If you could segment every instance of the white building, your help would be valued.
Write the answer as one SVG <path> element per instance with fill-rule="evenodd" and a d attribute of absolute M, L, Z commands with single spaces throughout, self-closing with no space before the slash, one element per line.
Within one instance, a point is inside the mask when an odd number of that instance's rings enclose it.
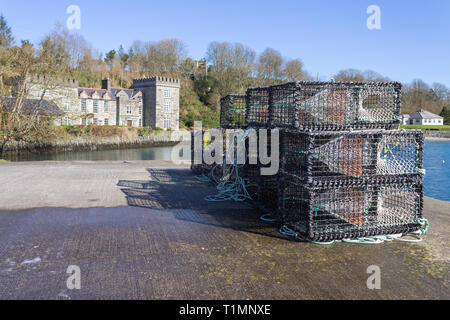
<path fill-rule="evenodd" d="M 403 124 L 420 125 L 443 125 L 443 117 L 440 116 L 425 110 L 420 110 L 416 111 L 408 115 L 403 115 L 402 120 Z"/>
<path fill-rule="evenodd" d="M 402 117 L 402 125 L 406 125 L 410 124 L 410 115 L 408 114 L 403 114 Z"/>

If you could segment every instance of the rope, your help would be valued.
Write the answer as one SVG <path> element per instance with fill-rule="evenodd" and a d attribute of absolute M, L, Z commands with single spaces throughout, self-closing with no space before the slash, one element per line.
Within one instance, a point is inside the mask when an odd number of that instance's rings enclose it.
<path fill-rule="evenodd" d="M 262 221 L 272 223 L 277 221 L 279 220 L 275 218 L 271 218 L 269 217 L 274 217 L 270 214 L 265 214 L 260 217 L 260 218 Z"/>
<path fill-rule="evenodd" d="M 233 163 L 228 165 L 224 164 L 224 169 L 222 177 L 219 178 L 214 176 L 214 170 L 218 165 L 215 166 L 210 174 L 216 182 L 218 193 L 214 195 L 209 195 L 204 198 L 206 201 L 215 202 L 232 200 L 241 202 L 248 199 L 252 199 L 246 188 L 246 179 L 245 179 L 239 175 L 239 169 L 243 168 L 244 165 L 237 164 L 237 158 L 240 152 L 240 148 L 245 147 L 245 141 L 250 137 L 248 133 L 253 131 L 250 127 L 244 132 L 244 136 L 237 142 L 236 151 L 234 155 Z M 231 152 L 234 147 L 234 143 L 232 143 L 227 154 Z"/>
<path fill-rule="evenodd" d="M 315 244 L 324 245 L 328 245 L 339 242 L 357 244 L 380 244 L 386 242 L 390 242 L 395 240 L 399 241 L 408 242 L 419 242 L 424 240 L 419 236 L 426 234 L 428 230 L 429 226 L 428 220 L 424 218 L 417 218 L 417 222 L 421 224 L 421 228 L 417 231 L 412 233 L 399 234 L 383 235 L 374 236 L 357 238 L 358 239 L 352 239 L 334 240 L 326 242 L 313 241 L 306 238 L 305 240 L 311 243 Z M 279 229 L 279 233 L 288 236 L 296 238 L 300 236 L 298 233 L 284 225 Z M 414 239 L 408 239 L 404 237 L 411 237 Z"/>

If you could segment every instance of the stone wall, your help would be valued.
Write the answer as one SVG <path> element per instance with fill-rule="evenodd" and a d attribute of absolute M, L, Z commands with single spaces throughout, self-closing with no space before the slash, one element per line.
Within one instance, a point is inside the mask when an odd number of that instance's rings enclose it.
<path fill-rule="evenodd" d="M 143 91 L 144 95 L 144 125 L 156 128 L 156 127 L 173 130 L 179 130 L 179 105 L 180 85 L 180 81 L 177 79 L 162 77 L 154 77 L 152 78 L 135 79 L 131 88 Z M 165 106 L 168 102 L 170 105 L 170 111 L 166 110 Z M 166 119 L 170 120 L 170 126 L 164 120 Z"/>
<path fill-rule="evenodd" d="M 116 105 L 116 101 L 111 97 L 97 97 L 94 99 L 83 93 L 80 96 L 79 105 L 76 109 L 72 109 L 72 113 L 74 114 L 74 119 L 70 124 L 74 125 L 79 124 L 83 124 L 84 120 L 82 119 L 86 119 L 84 124 L 92 124 L 105 125 L 105 119 L 107 119 L 107 125 L 117 125 Z M 82 112 L 81 105 L 81 99 L 86 99 L 86 112 Z M 94 110 L 94 100 L 97 101 L 97 106 L 96 110 Z M 105 110 L 105 103 L 107 100 L 108 106 L 107 110 Z"/>
<path fill-rule="evenodd" d="M 182 142 L 190 142 L 191 136 L 190 132 L 185 130 L 178 131 L 163 131 L 149 135 L 131 138 L 127 138 L 118 136 L 108 137 L 78 137 L 68 141 L 63 140 L 59 141 L 27 144 L 21 143 L 10 144 L 5 149 L 5 158 L 8 158 L 8 155 L 27 153 L 54 152 L 92 151 L 97 150 L 109 150 L 129 148 L 134 148 L 158 146 L 173 145 Z"/>
<path fill-rule="evenodd" d="M 143 104 L 141 100 L 136 97 L 130 99 L 126 93 L 123 92 L 118 94 L 117 101 L 118 114 L 117 125 L 139 127 L 141 127 L 143 123 L 142 121 L 143 117 Z M 131 110 L 128 108 L 131 107 Z M 131 125 L 128 124 L 131 123 Z"/>
<path fill-rule="evenodd" d="M 428 139 L 450 139 L 450 131 L 441 131 L 429 130 L 425 130 L 425 138 Z"/>

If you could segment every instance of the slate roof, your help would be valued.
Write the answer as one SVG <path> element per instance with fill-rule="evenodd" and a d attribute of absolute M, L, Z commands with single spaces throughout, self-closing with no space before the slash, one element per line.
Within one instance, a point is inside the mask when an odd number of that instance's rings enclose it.
<path fill-rule="evenodd" d="M 101 96 L 104 96 L 107 92 L 111 93 L 115 98 L 119 92 L 123 91 L 127 94 L 129 99 L 133 98 L 134 96 L 140 92 L 140 90 L 132 89 L 116 88 L 111 88 L 110 92 L 105 89 L 101 89 L 89 88 L 79 87 L 78 90 L 78 95 L 80 95 L 83 91 L 86 92 L 89 97 L 91 97 L 96 93 Z"/>
<path fill-rule="evenodd" d="M 53 102 L 47 100 L 33 99 L 26 99 L 22 108 L 22 111 L 29 112 L 33 112 L 38 109 L 39 114 L 61 114 L 63 113 L 59 107 Z M 16 98 L 12 97 L 2 97 L 1 100 L 2 104 L 6 110 L 12 110 Z"/>
<path fill-rule="evenodd" d="M 442 119 L 444 118 L 440 116 L 430 112 L 426 110 L 421 109 L 412 113 L 409 115 L 410 119 Z"/>

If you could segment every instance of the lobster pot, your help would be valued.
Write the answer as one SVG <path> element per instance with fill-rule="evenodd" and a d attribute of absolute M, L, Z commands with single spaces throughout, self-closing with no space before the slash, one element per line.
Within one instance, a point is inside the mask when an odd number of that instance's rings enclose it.
<path fill-rule="evenodd" d="M 269 127 L 269 87 L 259 87 L 257 88 L 251 88 L 247 90 L 246 95 L 246 105 L 247 103 L 246 112 L 246 123 L 251 126 L 260 127 Z"/>
<path fill-rule="evenodd" d="M 277 211 L 279 198 L 278 193 L 278 179 L 277 175 L 269 176 L 261 175 L 260 180 L 260 184 L 258 192 L 258 201 L 261 206 L 265 209 L 275 212 Z"/>
<path fill-rule="evenodd" d="M 245 95 L 228 95 L 220 100 L 221 105 L 220 122 L 221 128 L 230 129 L 234 128 L 234 129 L 246 127 L 245 117 L 246 107 L 246 99 Z"/>
<path fill-rule="evenodd" d="M 210 140 L 211 138 L 208 131 L 205 130 L 201 131 L 193 131 L 191 134 L 191 170 L 197 174 L 201 174 L 210 175 L 212 170 L 214 170 L 214 176 L 221 176 L 223 169 L 223 165 L 219 164 L 207 164 L 204 159 L 204 152 L 209 150 L 213 147 Z M 195 161 L 196 157 L 202 158 L 202 163 L 196 164 Z M 196 148 L 195 144 L 196 138 L 200 141 L 200 146 Z M 214 156 L 216 150 L 212 151 L 212 156 Z M 225 139 L 223 145 L 223 149 L 225 149 Z"/>
<path fill-rule="evenodd" d="M 302 132 L 282 131 L 281 136 L 280 150 L 281 156 L 281 171 L 285 174 L 306 182 L 314 178 L 318 181 L 323 180 L 369 179 L 376 177 L 397 176 L 412 177 L 423 177 L 423 155 L 424 135 L 421 130 L 364 130 L 362 131 L 350 131 L 338 132 L 326 131 Z"/>
<path fill-rule="evenodd" d="M 250 196 L 251 196 L 252 200 L 257 200 L 258 196 L 258 192 L 260 185 L 260 169 L 258 165 L 252 165 L 247 163 L 243 166 L 242 175 L 245 180 L 245 183 L 246 189 Z"/>
<path fill-rule="evenodd" d="M 308 239 L 316 241 L 326 241 L 380 235 L 404 233 L 420 230 L 418 219 L 422 217 L 423 205 L 423 186 L 416 180 L 405 180 L 399 179 L 395 182 L 387 183 L 380 181 L 374 181 L 368 184 L 354 184 L 331 187 L 321 186 L 312 187 L 289 179 L 280 179 L 280 191 L 279 210 L 281 218 L 284 224 L 298 232 Z"/>
<path fill-rule="evenodd" d="M 382 128 L 393 129 L 398 127 L 400 118 L 401 83 L 395 82 L 371 82 L 357 83 L 323 82 L 295 82 L 263 88 L 248 89 L 247 94 L 247 99 L 254 99 L 247 102 L 247 106 L 249 117 L 247 121 L 254 126 L 264 127 L 268 126 L 304 130 L 310 129 L 317 130 L 344 130 L 349 128 L 360 129 Z"/>

